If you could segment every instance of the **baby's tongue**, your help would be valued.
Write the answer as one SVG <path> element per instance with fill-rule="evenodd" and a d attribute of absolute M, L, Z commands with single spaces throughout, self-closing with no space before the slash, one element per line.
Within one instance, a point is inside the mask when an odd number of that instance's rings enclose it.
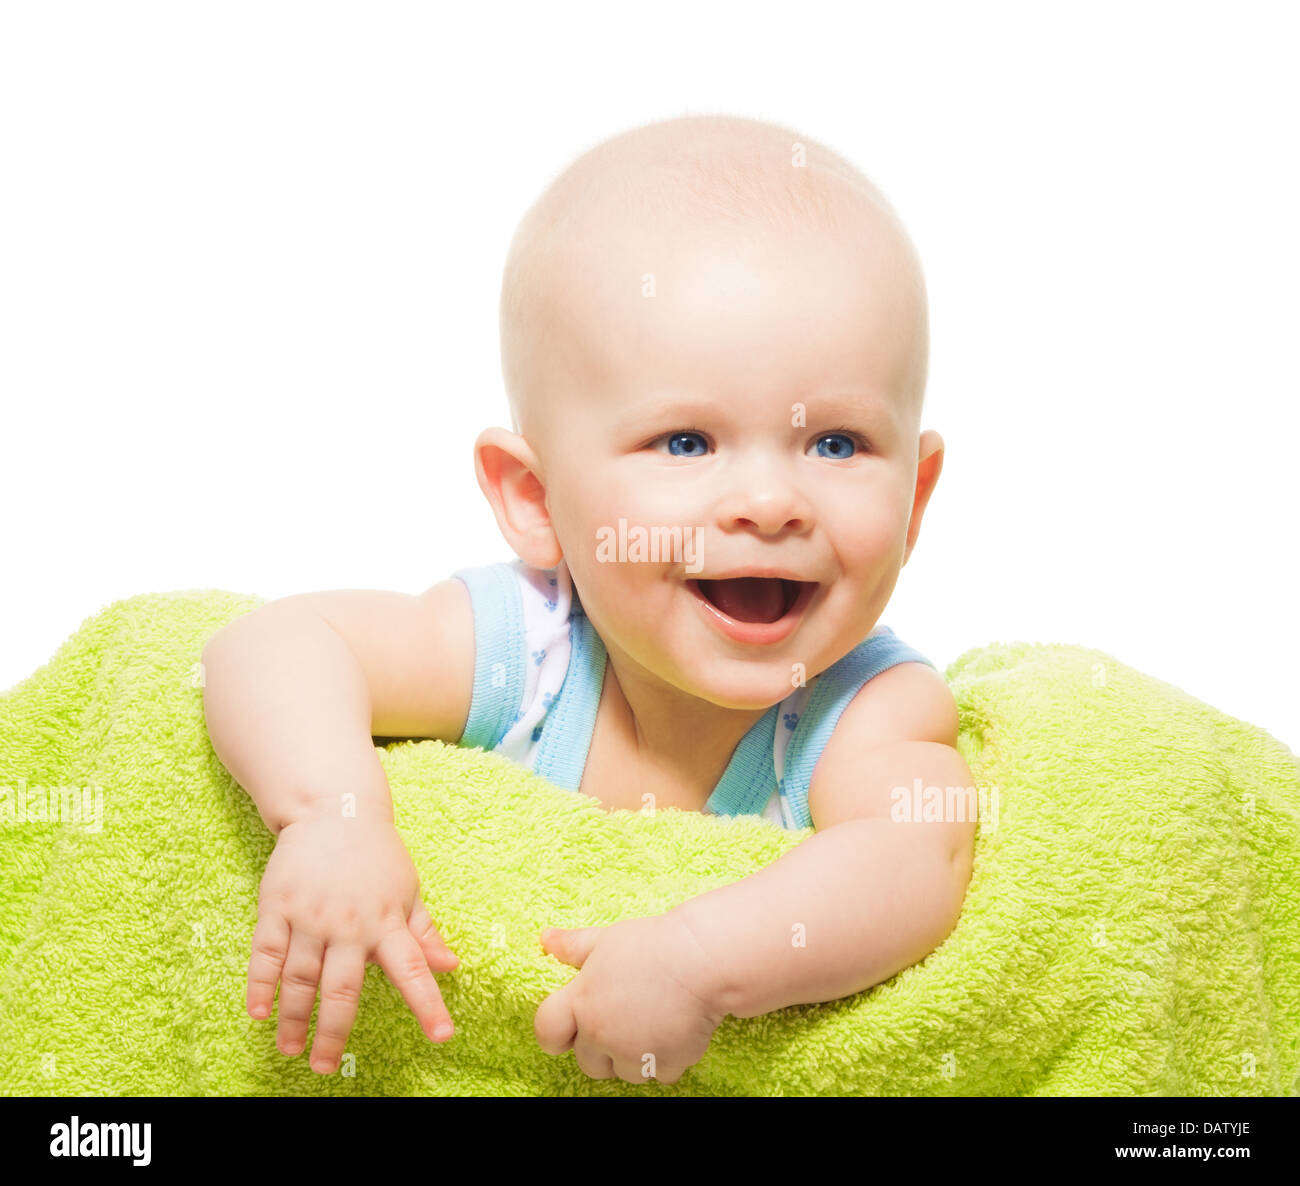
<path fill-rule="evenodd" d="M 728 616 L 739 621 L 761 623 L 775 622 L 783 616 L 785 600 L 782 580 L 767 578 L 736 578 L 724 580 L 700 581 L 702 590 L 711 601 Z"/>

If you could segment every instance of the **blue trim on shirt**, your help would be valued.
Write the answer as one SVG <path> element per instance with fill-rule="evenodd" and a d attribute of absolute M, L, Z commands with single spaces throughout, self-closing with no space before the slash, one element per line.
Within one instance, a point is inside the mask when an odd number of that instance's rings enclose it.
<path fill-rule="evenodd" d="M 934 664 L 913 648 L 900 640 L 889 627 L 877 627 L 882 633 L 874 633 L 819 676 L 810 694 L 806 708 L 791 737 L 785 754 L 783 785 L 793 819 L 800 828 L 813 826 L 808 800 L 808 791 L 815 766 L 844 710 L 864 684 L 885 670 L 902 662 L 917 661 L 934 668 Z"/>
<path fill-rule="evenodd" d="M 534 766 L 535 773 L 569 790 L 579 791 L 594 731 L 596 717 L 606 671 L 607 653 L 602 641 L 575 598 L 571 602 L 569 625 L 570 656 L 564 679 L 546 714 Z"/>
<path fill-rule="evenodd" d="M 762 814 L 776 784 L 773 754 L 777 718 L 780 707 L 778 703 L 772 706 L 748 731 L 737 746 L 721 779 L 706 803 L 704 811 L 717 815 L 732 816 Z"/>
<path fill-rule="evenodd" d="M 866 682 L 898 663 L 916 661 L 937 669 L 924 655 L 899 639 L 888 626 L 878 626 L 875 632 L 818 677 L 786 748 L 783 776 L 778 786 L 772 755 L 781 704 L 771 706 L 741 739 L 703 811 L 720 816 L 762 816 L 774 790 L 781 794 L 797 828 L 813 827 L 807 795 L 815 766 L 845 709 Z M 473 608 L 476 651 L 473 692 L 468 721 L 458 745 L 495 750 L 522 714 L 527 662 L 524 614 L 517 561 L 457 570 L 451 575 L 466 584 Z M 569 622 L 570 657 L 564 680 L 545 714 L 534 765 L 535 773 L 568 790 L 579 791 L 593 736 L 608 663 L 606 648 L 580 604 L 576 586 L 572 586 Z"/>
<path fill-rule="evenodd" d="M 466 726 L 458 745 L 469 747 L 478 746 L 490 751 L 498 746 L 521 713 L 525 681 L 525 637 L 522 597 L 512 561 L 461 569 L 451 574 L 465 584 L 469 592 L 473 611 L 476 653 L 472 699 Z"/>

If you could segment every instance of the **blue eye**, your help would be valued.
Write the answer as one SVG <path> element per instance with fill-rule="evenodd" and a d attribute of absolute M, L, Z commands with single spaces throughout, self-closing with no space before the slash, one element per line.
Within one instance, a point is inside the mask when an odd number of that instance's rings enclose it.
<path fill-rule="evenodd" d="M 672 434 L 666 438 L 669 446 L 669 453 L 675 456 L 693 457 L 705 454 L 709 450 L 702 434 L 692 430 L 688 430 Z M 690 447 L 696 441 L 701 443 L 699 448 Z M 682 445 L 681 450 L 673 447 L 677 445 Z"/>
<path fill-rule="evenodd" d="M 818 455 L 830 459 L 846 459 L 853 456 L 858 444 L 850 435 L 837 432 L 824 435 L 819 438 L 816 444 Z M 829 451 L 823 448 L 830 441 Z"/>

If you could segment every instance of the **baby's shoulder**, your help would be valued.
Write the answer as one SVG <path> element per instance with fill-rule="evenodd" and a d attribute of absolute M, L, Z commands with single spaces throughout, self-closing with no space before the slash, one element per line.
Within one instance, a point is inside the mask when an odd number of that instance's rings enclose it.
<path fill-rule="evenodd" d="M 891 666 L 865 682 L 845 707 L 817 761 L 808 790 L 808 806 L 816 828 L 859 811 L 861 796 L 883 793 L 881 787 L 863 785 L 864 771 L 874 771 L 878 779 L 896 764 L 911 770 L 911 755 L 888 754 L 889 748 L 905 743 L 926 742 L 957 748 L 959 717 L 956 702 L 942 674 L 924 661 L 904 661 Z"/>
<path fill-rule="evenodd" d="M 930 740 L 956 745 L 959 717 L 956 701 L 946 680 L 940 672 L 924 661 L 909 660 L 894 664 L 866 681 L 851 699 L 836 724 L 827 749 L 838 740 L 843 748 L 853 752 L 906 740 Z"/>

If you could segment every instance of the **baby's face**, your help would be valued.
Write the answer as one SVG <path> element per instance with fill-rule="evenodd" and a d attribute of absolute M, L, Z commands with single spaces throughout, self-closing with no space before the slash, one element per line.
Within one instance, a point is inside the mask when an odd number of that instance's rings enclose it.
<path fill-rule="evenodd" d="M 924 300 L 890 240 L 857 247 L 815 232 L 737 236 L 710 228 L 707 233 L 649 236 L 635 245 L 592 237 L 566 290 L 561 391 L 547 407 L 543 482 L 554 529 L 588 615 L 610 651 L 683 691 L 731 708 L 762 708 L 789 694 L 796 663 L 810 680 L 862 640 L 882 616 L 904 562 L 917 486 L 919 416 L 907 394 L 917 366 L 917 312 Z M 622 518 L 626 537 L 676 529 L 687 545 L 681 557 L 623 558 L 617 553 Z M 784 572 L 811 587 L 789 612 L 781 584 L 732 586 L 732 594 L 697 581 L 764 569 Z M 709 589 L 730 612 L 776 623 L 730 632 L 701 594 Z"/>

